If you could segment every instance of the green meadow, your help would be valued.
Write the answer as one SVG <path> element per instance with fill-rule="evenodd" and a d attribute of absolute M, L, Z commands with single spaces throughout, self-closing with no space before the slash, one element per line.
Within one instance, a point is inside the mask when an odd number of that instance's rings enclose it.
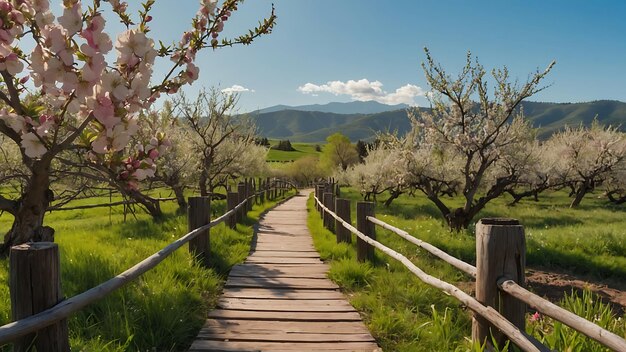
<path fill-rule="evenodd" d="M 308 143 L 291 143 L 295 151 L 283 151 L 274 149 L 270 149 L 267 157 L 267 161 L 274 162 L 287 162 L 292 161 L 308 156 L 319 156 L 320 152 L 316 151 L 316 144 Z M 270 142 L 273 147 L 278 144 L 278 141 L 274 140 L 270 141 Z"/>

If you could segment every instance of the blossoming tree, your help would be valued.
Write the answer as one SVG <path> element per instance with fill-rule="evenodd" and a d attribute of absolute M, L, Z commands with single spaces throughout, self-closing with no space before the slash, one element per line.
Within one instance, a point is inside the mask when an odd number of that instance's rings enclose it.
<path fill-rule="evenodd" d="M 410 141 L 407 145 L 407 166 L 409 170 L 413 169 L 413 186 L 422 191 L 437 207 L 453 229 L 467 228 L 474 217 L 488 202 L 499 196 L 512 184 L 517 182 L 526 162 L 531 159 L 526 145 L 534 134 L 519 108 L 521 101 L 540 91 L 539 83 L 550 71 L 552 64 L 543 72 L 538 71 L 529 76 L 528 81 L 520 86 L 510 80 L 507 68 L 492 71 L 492 79 L 495 84 L 494 92 L 489 94 L 485 68 L 477 62 L 473 63 L 469 53 L 464 67 L 458 76 L 453 78 L 434 60 L 426 48 L 427 62 L 423 64 L 427 80 L 432 89 L 430 97 L 432 109 L 414 109 L 410 111 L 413 128 L 409 135 Z M 441 195 L 451 191 L 457 192 L 464 197 L 464 205 L 455 209 L 446 203 Z"/>
<path fill-rule="evenodd" d="M 63 14 L 57 18 L 51 13 L 49 0 L 0 0 L 0 99 L 3 103 L 0 113 L 0 133 L 20 147 L 21 160 L 28 171 L 28 181 L 23 193 L 16 200 L 0 195 L 0 209 L 13 215 L 15 220 L 4 241 L 3 253 L 12 245 L 31 241 L 52 240 L 53 230 L 43 225 L 45 211 L 54 196 L 49 188 L 51 168 L 55 159 L 65 151 L 79 149 L 89 150 L 87 159 L 116 171 L 117 177 L 126 179 L 129 187 L 151 174 L 157 156 L 152 150 L 162 151 L 167 139 L 163 136 L 154 136 L 156 140 L 148 141 L 139 149 L 126 148 L 130 140 L 137 131 L 137 119 L 141 111 L 148 108 L 163 94 L 173 93 L 198 78 L 199 70 L 194 61 L 199 50 L 206 48 L 218 48 L 235 44 L 249 44 L 257 37 L 270 32 L 275 22 L 274 11 L 249 33 L 233 39 L 220 38 L 224 25 L 240 4 L 241 0 L 226 0 L 218 7 L 215 0 L 202 0 L 188 31 L 182 33 L 180 41 L 169 46 L 156 46 L 149 27 L 154 0 L 144 2 L 135 22 L 127 10 L 127 3 L 116 0 L 108 1 L 113 11 L 126 28 L 113 40 L 102 12 L 100 0 L 95 0 L 88 8 L 79 0 L 63 0 Z M 171 69 L 161 78 L 152 77 L 156 59 L 171 60 Z M 39 97 L 32 101 L 23 100 L 30 88 L 29 79 Z M 29 53 L 23 50 L 32 47 Z"/>
<path fill-rule="evenodd" d="M 573 199 L 569 207 L 575 207 L 579 205 L 587 193 L 611 176 L 618 175 L 626 156 L 626 135 L 615 128 L 610 126 L 606 127 L 600 125 L 598 121 L 594 120 L 589 128 L 582 126 L 575 128 L 568 127 L 552 136 L 545 144 L 550 151 L 548 155 L 556 173 L 571 187 Z M 611 180 L 610 185 L 617 185 L 616 180 Z"/>

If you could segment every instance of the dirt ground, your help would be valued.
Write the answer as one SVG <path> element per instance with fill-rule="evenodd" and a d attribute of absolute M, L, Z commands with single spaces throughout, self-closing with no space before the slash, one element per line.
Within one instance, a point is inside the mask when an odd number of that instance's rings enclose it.
<path fill-rule="evenodd" d="M 597 279 L 589 277 L 575 275 L 561 271 L 550 270 L 543 268 L 527 269 L 526 272 L 527 287 L 534 293 L 547 299 L 552 302 L 557 303 L 566 295 L 575 290 L 580 296 L 585 288 L 589 289 L 600 297 L 604 303 L 610 303 L 616 315 L 623 316 L 626 314 L 626 282 L 620 282 L 613 280 L 598 281 Z M 474 282 L 458 282 L 458 287 L 472 296 L 474 295 Z"/>
<path fill-rule="evenodd" d="M 626 282 L 619 282 L 612 280 L 598 281 L 588 277 L 578 276 L 563 272 L 542 270 L 543 269 L 527 269 L 527 286 L 535 293 L 548 299 L 553 302 L 557 302 L 561 300 L 565 293 L 570 293 L 577 290 L 579 293 L 586 287 L 596 294 L 606 303 L 610 303 L 614 311 L 617 315 L 622 316 L 626 313 Z"/>

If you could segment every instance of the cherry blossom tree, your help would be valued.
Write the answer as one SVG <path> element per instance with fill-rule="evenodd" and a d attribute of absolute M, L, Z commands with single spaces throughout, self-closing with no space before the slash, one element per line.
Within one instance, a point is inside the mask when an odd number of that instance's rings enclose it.
<path fill-rule="evenodd" d="M 115 37 L 108 31 L 99 0 L 94 0 L 91 6 L 84 6 L 80 0 L 63 1 L 63 14 L 57 18 L 51 13 L 49 0 L 0 0 L 0 100 L 5 104 L 0 110 L 0 133 L 20 147 L 20 156 L 28 174 L 28 180 L 22 194 L 16 200 L 0 194 L 0 209 L 14 215 L 13 225 L 6 235 L 2 249 L 5 254 L 9 246 L 30 241 L 53 240 L 53 229 L 43 225 L 44 214 L 54 196 L 50 190 L 50 177 L 54 162 L 64 151 L 81 149 L 85 151 L 87 160 L 115 171 L 115 177 L 126 177 L 129 188 L 152 173 L 156 156 L 150 150 L 160 150 L 166 143 L 166 136 L 153 136 L 156 140 L 149 141 L 149 149 L 138 150 L 126 147 L 138 128 L 137 120 L 141 111 L 148 108 L 163 94 L 173 93 L 198 78 L 199 70 L 194 61 L 199 50 L 250 43 L 256 38 L 271 31 L 275 20 L 274 11 L 249 33 L 233 39 L 220 38 L 224 25 L 242 1 L 226 0 L 218 7 L 215 0 L 202 0 L 188 31 L 182 33 L 180 41 L 169 46 L 157 45 L 150 32 L 151 10 L 154 0 L 144 2 L 135 21 L 127 11 L 128 3 L 117 0 L 108 1 L 113 11 L 124 26 L 124 30 Z M 156 59 L 171 60 L 171 69 L 162 77 L 152 77 Z M 31 80 L 37 99 L 25 100 L 26 95 Z M 22 49 L 30 47 L 28 54 Z"/>
<path fill-rule="evenodd" d="M 518 181 L 530 152 L 525 147 L 534 134 L 519 108 L 521 101 L 542 90 L 539 84 L 552 68 L 553 63 L 543 72 L 538 71 L 530 75 L 525 84 L 510 81 L 509 71 L 506 67 L 492 71 L 493 93 L 489 94 L 489 81 L 482 65 L 473 61 L 469 52 L 465 65 L 457 77 L 450 76 L 431 56 L 430 52 L 425 49 L 427 61 L 423 65 L 427 80 L 432 90 L 430 95 L 431 109 L 411 109 L 409 113 L 412 123 L 412 130 L 405 139 L 407 168 L 412 172 L 412 185 L 422 191 L 438 208 L 452 229 L 458 230 L 468 227 L 473 218 L 488 202 L 502 194 L 510 186 Z M 456 191 L 464 197 L 464 205 L 454 209 L 441 195 Z"/>
<path fill-rule="evenodd" d="M 551 150 L 551 161 L 560 177 L 570 185 L 574 197 L 569 207 L 575 207 L 579 205 L 586 194 L 594 189 L 598 185 L 607 179 L 613 170 L 617 170 L 626 157 L 626 136 L 614 127 L 604 127 L 595 119 L 589 128 L 582 126 L 575 128 L 568 127 L 552 136 L 546 143 L 547 147 Z"/>

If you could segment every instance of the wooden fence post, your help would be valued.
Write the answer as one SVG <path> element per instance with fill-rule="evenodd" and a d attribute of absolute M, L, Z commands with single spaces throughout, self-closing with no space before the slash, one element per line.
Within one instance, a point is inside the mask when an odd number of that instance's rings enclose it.
<path fill-rule="evenodd" d="M 328 208 L 330 212 L 334 212 L 334 194 L 332 193 L 324 193 L 323 196 L 323 205 L 327 208 Z M 335 221 L 333 217 L 327 212 L 324 213 L 323 222 L 325 227 L 332 232 L 334 232 L 334 223 Z"/>
<path fill-rule="evenodd" d="M 266 198 L 269 202 L 270 201 L 272 200 L 271 195 L 270 187 L 271 183 L 271 181 L 269 177 L 268 178 L 267 176 L 265 186 L 266 194 Z"/>
<path fill-rule="evenodd" d="M 357 230 L 372 239 L 376 239 L 375 230 L 375 225 L 366 218 L 368 216 L 374 217 L 374 202 L 357 202 L 356 212 L 357 220 Z M 374 260 L 374 247 L 357 237 L 357 259 L 361 262 Z"/>
<path fill-rule="evenodd" d="M 335 205 L 336 213 L 341 219 L 350 224 L 351 223 L 350 200 L 337 198 L 335 201 Z M 337 243 L 344 242 L 351 243 L 351 232 L 347 229 L 337 220 L 335 223 L 335 230 Z"/>
<path fill-rule="evenodd" d="M 61 286 L 59 248 L 57 244 L 50 242 L 35 242 L 12 247 L 10 251 L 9 270 L 11 308 L 13 321 L 36 314 L 53 306 L 63 300 Z M 64 319 L 52 325 L 14 341 L 13 351 L 70 351 L 69 345 L 67 320 Z"/>
<path fill-rule="evenodd" d="M 234 208 L 235 208 L 238 203 L 239 198 L 238 193 L 232 192 L 227 192 L 227 205 L 228 211 L 229 211 Z M 232 229 L 235 229 L 237 221 L 237 213 L 236 211 L 233 215 L 228 218 L 227 222 L 228 226 Z"/>
<path fill-rule="evenodd" d="M 188 197 L 188 230 L 191 231 L 210 223 L 210 197 Z M 208 229 L 201 233 L 189 242 L 189 250 L 192 256 L 196 258 L 205 265 L 208 265 L 208 261 L 210 252 L 210 230 Z"/>
<path fill-rule="evenodd" d="M 325 192 L 325 187 L 322 183 L 321 185 L 318 185 L 319 188 L 318 195 L 319 202 L 323 204 L 323 196 Z M 324 217 L 324 210 L 320 207 L 322 206 L 317 205 L 318 210 L 320 215 L 320 218 L 323 219 Z"/>
<path fill-rule="evenodd" d="M 246 198 L 248 198 L 252 196 L 254 192 L 253 183 L 252 184 L 252 179 L 249 179 L 247 183 L 246 192 L 247 190 Z M 246 206 L 248 211 L 251 211 L 253 206 L 253 200 L 251 200 L 247 202 Z"/>
<path fill-rule="evenodd" d="M 246 199 L 246 187 L 245 183 L 241 182 L 239 183 L 238 184 L 237 190 L 238 196 L 238 204 L 242 202 Z M 238 212 L 237 213 L 237 222 L 242 222 L 244 217 L 245 217 L 247 207 L 244 205 L 244 206 L 240 207 Z"/>
<path fill-rule="evenodd" d="M 259 196 L 260 202 L 261 204 L 265 203 L 265 186 L 266 186 L 265 182 L 261 179 L 259 179 Z"/>
<path fill-rule="evenodd" d="M 517 219 L 481 219 L 476 225 L 476 256 L 477 260 L 476 291 L 476 299 L 484 305 L 493 307 L 522 331 L 525 332 L 525 322 L 526 304 L 498 290 L 497 280 L 504 277 L 514 281 L 521 286 L 525 286 L 525 260 L 526 254 L 524 230 Z M 486 340 L 489 345 L 491 340 L 489 336 L 491 332 L 499 346 L 503 346 L 507 338 L 479 315 L 474 315 L 472 326 L 472 340 L 482 343 Z"/>

